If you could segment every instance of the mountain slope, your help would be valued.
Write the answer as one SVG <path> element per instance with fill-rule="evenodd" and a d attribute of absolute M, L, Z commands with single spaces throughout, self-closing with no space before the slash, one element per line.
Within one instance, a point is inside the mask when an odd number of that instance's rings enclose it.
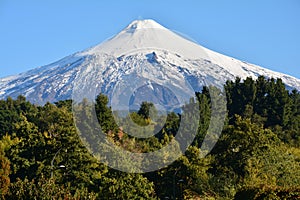
<path fill-rule="evenodd" d="M 83 97 L 83 93 L 76 93 L 79 86 L 89 99 L 93 97 L 92 93 L 101 92 L 111 96 L 116 92 L 125 96 L 124 105 L 134 96 L 137 101 L 153 98 L 160 104 L 167 103 L 171 106 L 183 101 L 193 95 L 194 90 L 200 90 L 203 85 L 212 85 L 222 86 L 228 79 L 232 80 L 237 76 L 244 78 L 250 76 L 255 78 L 261 75 L 268 77 L 281 78 L 288 87 L 300 90 L 300 80 L 288 75 L 276 72 L 217 53 L 201 46 L 178 35 L 152 20 L 138 20 L 131 23 L 117 35 L 102 43 L 86 50 L 66 57 L 52 64 L 40 67 L 18 75 L 0 79 L 0 99 L 10 96 L 14 98 L 20 95 L 25 95 L 31 102 L 42 104 L 71 98 L 72 96 Z"/>

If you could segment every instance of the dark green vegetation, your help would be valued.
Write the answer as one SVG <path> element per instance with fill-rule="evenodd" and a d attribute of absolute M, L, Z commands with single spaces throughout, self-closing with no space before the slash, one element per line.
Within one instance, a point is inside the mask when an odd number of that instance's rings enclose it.
<path fill-rule="evenodd" d="M 211 109 L 211 101 L 208 89 L 204 88 L 202 92 L 196 93 L 199 108 L 200 118 L 198 132 L 192 146 L 187 149 L 186 153 L 169 166 L 154 172 L 139 174 L 120 172 L 110 168 L 100 162 L 90 154 L 80 139 L 74 125 L 71 106 L 72 101 L 62 101 L 55 104 L 47 104 L 43 106 L 35 106 L 21 96 L 14 100 L 10 98 L 0 101 L 0 196 L 4 199 L 180 199 L 300 199 L 300 95 L 298 91 L 288 92 L 281 80 L 267 80 L 261 77 L 255 81 L 249 78 L 241 82 L 239 78 L 234 82 L 227 82 L 225 87 L 227 98 L 228 115 L 221 137 L 212 151 L 204 158 L 199 158 L 201 144 L 209 125 Z M 159 129 L 158 134 L 148 139 L 135 139 L 128 134 L 114 122 L 111 110 L 107 105 L 109 99 L 103 95 L 99 95 L 96 100 L 96 109 L 101 126 L 107 136 L 114 144 L 133 152 L 147 152 L 159 149 L 170 142 L 175 142 L 174 137 L 179 127 L 181 115 L 173 113 L 169 113 L 164 124 L 153 123 L 151 116 L 158 115 L 152 103 L 144 102 L 139 111 L 132 113 L 122 120 L 128 120 L 129 116 L 136 123 L 154 130 Z M 127 130 L 135 131 L 135 127 L 122 127 Z M 186 107 L 196 102 L 191 101 Z M 172 155 L 161 155 L 167 157 Z"/>

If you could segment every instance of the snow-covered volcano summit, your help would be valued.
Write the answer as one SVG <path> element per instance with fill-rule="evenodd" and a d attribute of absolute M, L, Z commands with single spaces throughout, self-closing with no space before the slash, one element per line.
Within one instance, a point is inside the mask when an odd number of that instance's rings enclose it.
<path fill-rule="evenodd" d="M 74 86 L 79 86 L 88 91 L 95 87 L 97 92 L 101 92 L 111 96 L 113 92 L 118 89 L 127 88 L 127 94 L 136 99 L 152 100 L 162 104 L 176 104 L 182 98 L 194 90 L 200 90 L 203 85 L 211 84 L 221 86 L 229 79 L 233 79 L 237 76 L 244 78 L 250 76 L 255 78 L 261 75 L 268 77 L 281 78 L 288 87 L 300 90 L 300 80 L 288 75 L 276 72 L 223 55 L 205 48 L 198 44 L 184 38 L 152 20 L 138 20 L 130 23 L 127 27 L 110 39 L 86 50 L 71 55 L 51 64 L 34 69 L 18 75 L 0 79 L 0 98 L 5 98 L 9 96 L 14 98 L 20 95 L 24 95 L 31 101 L 35 103 L 42 104 L 48 101 L 53 102 L 60 100 L 70 99 L 74 90 Z M 171 94 L 175 92 L 176 98 Z"/>
<path fill-rule="evenodd" d="M 173 32 L 164 27 L 156 22 L 152 20 L 136 20 L 130 24 L 118 34 L 111 39 L 100 44 L 84 52 L 83 54 L 107 53 L 107 54 L 116 56 L 117 57 L 123 54 L 128 54 L 133 51 L 141 49 L 156 50 L 164 50 L 176 53 L 187 58 L 194 59 L 201 57 L 205 57 L 206 52 L 204 50 L 201 46 L 184 38 Z"/>

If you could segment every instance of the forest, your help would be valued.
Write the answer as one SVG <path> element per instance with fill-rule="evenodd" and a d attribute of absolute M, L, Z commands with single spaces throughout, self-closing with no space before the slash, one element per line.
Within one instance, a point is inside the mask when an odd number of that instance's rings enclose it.
<path fill-rule="evenodd" d="M 210 124 L 213 103 L 211 97 L 212 92 L 222 94 L 219 89 L 212 87 L 203 87 L 203 90 L 195 93 L 196 98 L 183 106 L 182 110 L 188 109 L 192 105 L 196 105 L 200 120 L 188 115 L 191 122 L 196 123 L 198 128 L 193 141 L 187 148 L 183 149 L 184 153 L 172 163 L 155 171 L 143 173 L 130 173 L 133 162 L 127 162 L 125 167 L 130 172 L 123 172 L 110 167 L 93 154 L 80 136 L 74 122 L 74 111 L 72 100 L 59 101 L 53 104 L 49 103 L 42 106 L 31 104 L 23 95 L 15 99 L 9 98 L 0 101 L 0 199 L 69 199 L 113 199 L 117 200 L 130 199 L 234 199 L 238 200 L 251 199 L 300 199 L 300 93 L 296 90 L 288 90 L 280 79 L 269 79 L 261 76 L 255 80 L 248 78 L 244 80 L 237 78 L 233 81 L 227 81 L 224 87 L 227 108 L 226 117 L 221 135 L 213 149 L 205 157 L 201 157 L 201 146 Z M 126 125 L 126 120 L 132 119 L 137 125 L 147 127 L 144 131 L 153 130 L 158 132 L 154 136 L 147 138 L 136 138 L 131 135 L 139 130 L 133 126 L 121 127 L 116 122 L 107 96 L 99 94 L 95 100 L 94 108 L 96 112 L 96 116 L 106 140 L 119 147 L 131 152 L 141 153 L 155 151 L 170 143 L 176 143 L 176 135 L 180 127 L 180 122 L 183 117 L 181 113 L 170 112 L 165 116 L 161 115 L 152 102 L 143 102 L 139 110 L 131 112 L 128 116 L 120 117 Z M 93 105 L 86 100 L 77 105 L 78 110 L 85 120 L 91 118 L 84 110 Z M 173 157 L 172 153 L 164 153 L 156 159 L 168 160 Z M 165 118 L 165 123 L 161 124 L 153 122 L 152 117 Z M 147 160 L 136 158 L 134 165 L 143 165 Z M 88 130 L 93 129 L 89 123 L 83 122 L 83 129 Z M 88 137 L 98 143 L 97 133 Z"/>

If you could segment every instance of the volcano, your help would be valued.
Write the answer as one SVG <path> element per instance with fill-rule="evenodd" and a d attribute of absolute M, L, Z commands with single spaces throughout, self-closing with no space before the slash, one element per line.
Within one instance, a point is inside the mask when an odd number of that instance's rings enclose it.
<path fill-rule="evenodd" d="M 203 86 L 213 85 L 221 88 L 227 80 L 233 80 L 237 77 L 243 78 L 250 77 L 255 79 L 261 75 L 267 78 L 280 78 L 285 83 L 287 88 L 300 90 L 300 80 L 294 77 L 266 69 L 210 50 L 168 29 L 151 19 L 134 21 L 109 40 L 83 51 L 75 53 L 56 62 L 13 76 L 6 77 L 0 79 L 0 98 L 3 99 L 9 96 L 13 98 L 23 94 L 30 102 L 42 105 L 48 102 L 56 102 L 61 100 L 87 98 L 93 99 L 100 92 L 109 96 L 111 100 L 120 105 L 131 103 L 133 110 L 141 101 L 148 100 L 160 105 L 166 105 L 170 108 L 189 99 L 195 91 L 200 91 Z"/>

